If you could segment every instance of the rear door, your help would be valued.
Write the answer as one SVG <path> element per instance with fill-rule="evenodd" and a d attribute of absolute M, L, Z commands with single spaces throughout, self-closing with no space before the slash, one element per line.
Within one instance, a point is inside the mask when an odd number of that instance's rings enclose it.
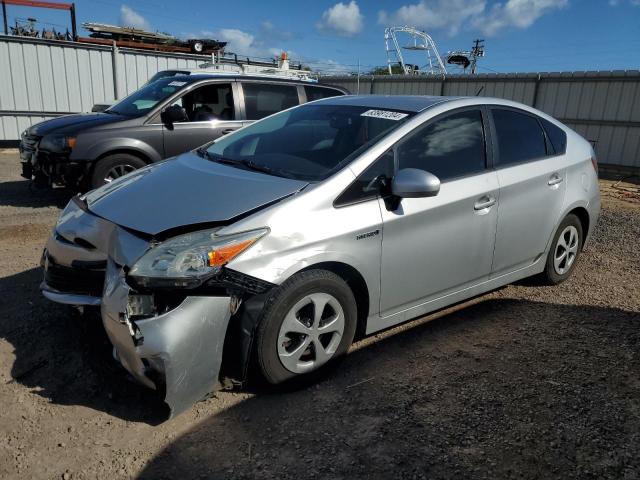
<path fill-rule="evenodd" d="M 344 95 L 344 93 L 336 88 L 328 87 L 317 85 L 304 85 L 303 89 L 305 96 L 305 101 L 309 102 L 322 99 L 327 98 Z"/>
<path fill-rule="evenodd" d="M 412 168 L 423 169 L 438 176 L 442 186 L 437 196 L 425 198 L 403 198 L 398 205 L 390 208 L 387 201 L 380 200 L 383 217 L 383 239 L 381 273 L 381 311 L 383 316 L 391 315 L 488 279 L 491 269 L 497 219 L 498 185 L 496 173 L 488 168 L 486 114 L 482 108 L 475 107 L 456 110 L 437 117 L 408 135 L 395 149 L 397 169 Z"/>
<path fill-rule="evenodd" d="M 566 188 L 566 170 L 560 167 L 560 157 L 565 153 L 556 154 L 546 136 L 538 117 L 522 110 L 510 108 L 491 107 L 496 151 L 494 163 L 500 186 L 500 203 L 498 209 L 498 224 L 494 260 L 492 270 L 494 277 L 528 266 L 544 253 L 548 241 L 551 236 L 560 216 Z"/>
<path fill-rule="evenodd" d="M 178 105 L 184 108 L 189 119 L 184 122 L 175 123 L 171 126 L 163 125 L 163 138 L 165 157 L 170 157 L 193 149 L 239 128 L 243 125 L 238 104 L 237 83 L 232 81 L 217 81 L 196 86 L 173 101 L 170 105 Z"/>
<path fill-rule="evenodd" d="M 246 80 L 241 82 L 241 86 L 243 101 L 245 124 L 258 120 L 275 113 L 298 105 L 303 102 L 297 85 L 292 83 L 257 81 Z"/>

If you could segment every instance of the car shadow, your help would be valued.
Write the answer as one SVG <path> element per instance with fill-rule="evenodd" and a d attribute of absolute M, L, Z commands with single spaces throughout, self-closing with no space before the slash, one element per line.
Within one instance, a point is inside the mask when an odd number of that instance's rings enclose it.
<path fill-rule="evenodd" d="M 112 357 L 112 348 L 105 333 L 97 309 L 81 314 L 71 307 L 56 304 L 45 299 L 38 290 L 43 274 L 39 267 L 27 271 L 0 279 L 0 336 L 13 346 L 15 358 L 11 371 L 11 382 L 18 382 L 55 404 L 66 405 L 82 405 L 126 420 L 148 423 L 154 425 L 165 420 L 168 412 L 163 402 L 151 391 L 136 384 Z"/>
<path fill-rule="evenodd" d="M 624 477 L 633 467 L 640 441 L 636 433 L 640 428 L 636 399 L 640 391 L 637 373 L 640 369 L 640 314 L 613 308 L 554 304 L 514 299 L 488 298 L 444 314 L 429 322 L 413 322 L 406 328 L 364 341 L 364 346 L 349 354 L 340 370 L 321 383 L 296 392 L 254 396 L 204 420 L 171 443 L 148 463 L 138 478 L 199 478 L 216 479 L 239 478 L 381 478 L 570 478 Z"/>
<path fill-rule="evenodd" d="M 35 208 L 39 208 L 52 206 L 56 207 L 63 208 L 69 200 L 76 193 L 71 190 L 59 187 L 53 188 L 38 188 L 30 180 L 23 180 L 2 182 L 2 187 L 0 190 L 0 206 L 26 207 Z"/>

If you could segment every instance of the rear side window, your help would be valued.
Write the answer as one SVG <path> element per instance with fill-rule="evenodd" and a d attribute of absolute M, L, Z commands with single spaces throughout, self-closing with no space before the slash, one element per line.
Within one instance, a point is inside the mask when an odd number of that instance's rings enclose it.
<path fill-rule="evenodd" d="M 554 151 L 549 153 L 562 154 L 566 153 L 566 148 L 567 138 L 566 134 L 563 130 L 552 123 L 544 119 L 540 119 L 551 143 Z"/>
<path fill-rule="evenodd" d="M 411 134 L 408 139 L 400 144 L 397 150 L 399 169 L 408 168 L 416 168 L 425 170 L 437 176 L 442 180 L 469 175 L 483 171 L 486 167 L 486 154 L 482 116 L 480 110 L 469 110 L 452 114 L 432 122 Z"/>
<path fill-rule="evenodd" d="M 343 94 L 339 91 L 331 88 L 326 88 L 315 86 L 305 86 L 304 88 L 308 102 L 341 95 Z"/>
<path fill-rule="evenodd" d="M 497 161 L 498 166 L 506 166 L 541 158 L 546 157 L 546 147 L 544 133 L 537 119 L 527 114 L 505 109 L 491 109 L 496 130 L 499 153 Z"/>
<path fill-rule="evenodd" d="M 245 103 L 246 116 L 248 120 L 257 120 L 286 109 L 295 106 L 299 104 L 297 89 L 296 85 L 284 85 L 260 83 L 244 83 L 243 87 Z"/>

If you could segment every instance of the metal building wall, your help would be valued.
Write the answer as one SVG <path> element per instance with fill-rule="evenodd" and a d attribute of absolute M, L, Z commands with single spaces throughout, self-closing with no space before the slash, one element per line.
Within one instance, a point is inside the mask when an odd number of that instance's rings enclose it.
<path fill-rule="evenodd" d="M 640 169 L 640 71 L 616 71 L 611 72 L 568 72 L 529 74 L 484 74 L 473 76 L 452 75 L 445 77 L 370 76 L 357 78 L 353 76 L 337 77 L 324 77 L 321 82 L 341 86 L 355 94 L 359 90 L 359 94 L 410 94 L 460 96 L 473 96 L 479 93 L 483 96 L 509 99 L 532 106 L 559 119 L 593 143 L 600 163 Z"/>
<path fill-rule="evenodd" d="M 110 102 L 117 98 L 121 98 L 136 90 L 158 71 L 174 68 L 194 68 L 210 58 L 206 56 L 151 52 L 129 49 L 114 49 L 110 47 L 69 42 L 0 35 L 0 141 L 18 140 L 21 132 L 34 123 L 68 113 L 89 112 L 95 103 Z"/>

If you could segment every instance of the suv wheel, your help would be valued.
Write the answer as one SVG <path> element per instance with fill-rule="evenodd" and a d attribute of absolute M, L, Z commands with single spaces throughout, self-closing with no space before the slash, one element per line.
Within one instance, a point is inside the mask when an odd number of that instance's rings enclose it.
<path fill-rule="evenodd" d="M 293 380 L 314 380 L 334 366 L 346 353 L 354 338 L 357 320 L 357 308 L 353 294 L 346 282 L 332 272 L 321 270 L 309 270 L 295 275 L 277 288 L 267 302 L 263 312 L 256 339 L 256 354 L 258 366 L 265 380 L 274 386 Z"/>
<path fill-rule="evenodd" d="M 129 154 L 121 153 L 107 156 L 99 160 L 94 169 L 90 185 L 91 189 L 95 189 L 135 170 L 146 166 L 146 162 L 138 157 Z"/>

